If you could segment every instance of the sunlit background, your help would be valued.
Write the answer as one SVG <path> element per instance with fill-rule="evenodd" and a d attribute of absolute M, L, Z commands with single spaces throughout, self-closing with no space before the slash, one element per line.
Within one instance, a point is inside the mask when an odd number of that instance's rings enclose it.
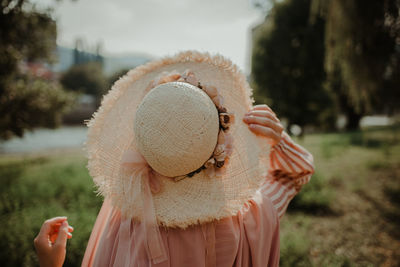
<path fill-rule="evenodd" d="M 74 237 L 69 242 L 65 266 L 79 266 L 95 219 L 102 201 L 95 193 L 93 184 L 86 168 L 87 161 L 83 149 L 87 131 L 84 122 L 90 118 L 113 83 L 129 70 L 154 59 L 172 55 L 183 50 L 196 50 L 225 56 L 239 66 L 253 88 L 256 103 L 266 103 L 274 110 L 294 140 L 312 153 L 315 161 L 316 171 L 311 180 L 293 200 L 281 226 L 281 266 L 400 266 L 400 0 L 369 1 L 357 0 L 145 0 L 2 0 L 0 18 L 0 211 L 0 261 L 2 266 L 38 266 L 32 241 L 44 219 L 65 214 L 75 228 Z"/>

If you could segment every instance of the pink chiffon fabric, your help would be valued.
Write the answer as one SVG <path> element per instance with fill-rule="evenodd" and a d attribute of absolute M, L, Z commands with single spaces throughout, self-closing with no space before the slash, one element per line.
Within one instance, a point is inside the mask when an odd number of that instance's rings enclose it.
<path fill-rule="evenodd" d="M 131 219 L 123 220 L 119 211 L 112 207 L 109 200 L 105 199 L 96 221 L 87 247 L 82 266 L 163 266 L 194 266 L 279 266 L 279 257 L 280 253 L 279 242 L 279 218 L 277 212 L 268 196 L 260 189 L 253 199 L 242 207 L 237 215 L 207 224 L 193 226 L 186 229 L 174 229 L 160 227 L 161 236 L 168 255 L 168 260 L 155 265 L 149 258 L 145 243 L 145 234 L 139 223 Z"/>

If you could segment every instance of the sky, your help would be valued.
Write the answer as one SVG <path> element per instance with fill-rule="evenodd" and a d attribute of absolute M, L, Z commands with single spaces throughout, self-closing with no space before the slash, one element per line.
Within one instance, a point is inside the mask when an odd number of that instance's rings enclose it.
<path fill-rule="evenodd" d="M 156 57 L 171 55 L 183 50 L 191 49 L 221 54 L 229 58 L 241 68 L 247 75 L 250 71 L 251 35 L 251 28 L 263 21 L 263 11 L 254 7 L 249 0 L 94 0 L 79 0 L 75 1 L 67 0 L 58 1 L 52 0 L 33 0 L 40 8 L 53 7 L 53 17 L 57 20 L 58 28 L 57 44 L 73 48 L 77 38 L 82 38 L 88 46 L 94 47 L 98 42 L 102 42 L 102 50 L 104 55 L 116 55 L 136 53 L 145 53 Z"/>

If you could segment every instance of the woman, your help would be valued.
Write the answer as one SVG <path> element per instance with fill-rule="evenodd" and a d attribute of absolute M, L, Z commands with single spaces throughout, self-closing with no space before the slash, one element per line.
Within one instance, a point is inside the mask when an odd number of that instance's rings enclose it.
<path fill-rule="evenodd" d="M 277 266 L 279 262 L 279 220 L 283 215 L 289 202 L 309 180 L 314 171 L 312 155 L 303 148 L 295 144 L 285 132 L 278 118 L 268 106 L 260 105 L 250 108 L 247 83 L 230 62 L 222 58 L 194 52 L 185 52 L 130 72 L 126 78 L 114 86 L 109 98 L 102 102 L 103 110 L 95 118 L 89 137 L 97 142 L 89 142 L 89 151 L 99 151 L 99 145 L 110 139 L 100 140 L 109 127 L 101 127 L 107 114 L 117 114 L 115 106 L 126 107 L 122 100 L 139 101 L 127 113 L 135 115 L 133 132 L 115 138 L 105 150 L 104 155 L 92 160 L 91 173 L 105 198 L 104 203 L 92 232 L 82 266 L 263 266 Z M 158 139 L 173 138 L 176 132 L 181 133 L 197 122 L 186 119 L 192 110 L 212 117 L 217 109 L 217 128 L 212 125 L 193 131 L 197 136 L 211 131 L 211 136 L 218 136 L 216 143 L 200 141 L 202 136 L 188 139 L 191 145 L 174 152 L 174 158 L 179 158 L 180 165 L 176 173 L 171 172 L 173 165 L 169 156 L 166 169 L 150 156 L 157 150 L 156 158 L 165 151 L 158 148 L 166 143 L 157 143 Z M 157 121 L 150 127 L 151 131 L 176 118 L 184 125 L 177 131 L 169 129 L 157 130 L 157 134 L 151 142 L 139 139 L 151 132 L 141 135 L 149 119 Z M 186 152 L 197 145 L 205 151 L 210 143 L 212 157 L 200 159 L 202 163 L 190 171 L 179 171 L 192 163 L 193 159 L 187 163 L 186 159 L 200 150 Z M 131 142 L 130 136 L 134 135 L 136 154 L 126 151 L 105 160 L 113 147 Z M 114 181 L 106 175 L 108 169 L 102 166 L 111 159 L 122 157 L 121 166 L 130 166 L 129 175 L 125 175 L 122 167 L 114 166 L 110 175 L 116 175 Z M 259 164 L 259 158 L 269 155 L 268 173 L 256 175 L 265 164 Z M 232 123 L 230 111 L 242 117 L 248 128 L 244 129 L 241 122 Z M 139 166 L 133 155 L 143 155 L 145 165 Z M 137 100 L 129 96 L 129 92 L 142 92 L 143 97 Z M 182 147 L 187 137 L 179 136 L 180 140 L 173 147 Z M 168 102 L 159 113 L 153 111 L 155 104 L 162 105 Z M 180 101 L 182 90 L 190 94 L 184 101 Z M 130 188 L 132 182 L 142 181 L 141 185 Z M 268 142 L 271 147 L 269 153 L 263 149 Z M 183 70 L 189 66 L 192 70 L 179 73 L 179 69 Z M 126 150 L 128 145 L 121 146 L 117 151 Z M 168 117 L 160 120 L 160 113 Z M 193 94 L 192 105 L 187 105 Z M 178 157 L 182 151 L 186 157 Z M 112 126 L 114 134 L 119 132 Z M 249 128 L 253 134 L 246 134 Z M 178 104 L 179 112 L 174 112 Z M 212 89 L 215 84 L 219 90 Z M 213 109 L 209 103 L 216 104 Z M 213 126 L 218 133 L 212 132 Z M 172 99 L 165 99 L 172 94 Z M 222 101 L 220 95 L 227 101 Z M 168 209 L 162 210 L 163 205 Z"/>

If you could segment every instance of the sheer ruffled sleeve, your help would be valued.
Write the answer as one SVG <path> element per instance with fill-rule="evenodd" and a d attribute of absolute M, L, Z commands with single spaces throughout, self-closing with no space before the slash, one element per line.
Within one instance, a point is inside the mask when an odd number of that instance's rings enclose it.
<path fill-rule="evenodd" d="M 301 190 L 302 186 L 309 182 L 314 171 L 314 162 L 312 154 L 300 145 L 294 143 L 294 142 L 286 132 L 283 132 L 281 141 L 273 147 L 271 148 L 270 161 L 270 169 L 267 175 L 267 180 L 262 189 L 272 201 L 274 206 L 277 211 L 280 218 L 283 216 L 291 199 Z"/>

